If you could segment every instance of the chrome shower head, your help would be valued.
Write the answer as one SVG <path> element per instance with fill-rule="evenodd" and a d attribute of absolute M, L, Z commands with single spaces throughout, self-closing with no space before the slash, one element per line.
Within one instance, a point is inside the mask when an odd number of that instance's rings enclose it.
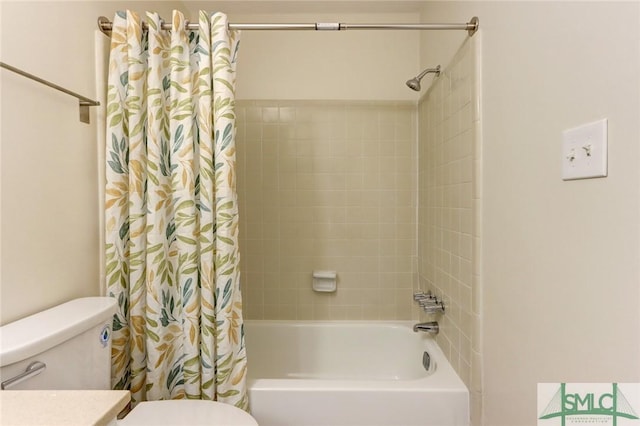
<path fill-rule="evenodd" d="M 421 86 L 420 81 L 417 77 L 414 77 L 406 82 L 406 85 L 410 88 L 415 91 L 419 91 L 421 90 Z"/>
<path fill-rule="evenodd" d="M 407 81 L 406 84 L 408 87 L 415 91 L 421 91 L 421 86 L 420 81 L 425 75 L 429 73 L 434 73 L 438 77 L 440 73 L 441 67 L 439 64 L 436 68 L 428 68 L 423 71 L 417 76 Z"/>

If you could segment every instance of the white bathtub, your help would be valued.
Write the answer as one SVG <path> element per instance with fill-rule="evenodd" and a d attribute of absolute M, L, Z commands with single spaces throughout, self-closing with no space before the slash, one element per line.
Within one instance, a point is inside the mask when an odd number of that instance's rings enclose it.
<path fill-rule="evenodd" d="M 277 321 L 245 321 L 245 330 L 248 361 L 248 381 L 251 412 L 261 426 L 413 426 L 448 426 L 469 424 L 469 403 L 468 390 L 456 374 L 433 339 L 425 333 L 413 333 L 411 322 L 309 322 Z M 426 350 L 430 354 L 431 366 L 428 372 L 423 366 L 423 354 Z"/>

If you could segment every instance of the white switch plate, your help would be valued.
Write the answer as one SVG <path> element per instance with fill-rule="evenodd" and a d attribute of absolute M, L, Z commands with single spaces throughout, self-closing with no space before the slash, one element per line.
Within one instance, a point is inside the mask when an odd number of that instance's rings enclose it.
<path fill-rule="evenodd" d="M 567 130 L 563 132 L 562 165 L 562 180 L 570 180 L 602 177 L 606 177 L 608 172 L 607 167 L 607 135 L 608 123 L 606 118 L 598 121 Z"/>

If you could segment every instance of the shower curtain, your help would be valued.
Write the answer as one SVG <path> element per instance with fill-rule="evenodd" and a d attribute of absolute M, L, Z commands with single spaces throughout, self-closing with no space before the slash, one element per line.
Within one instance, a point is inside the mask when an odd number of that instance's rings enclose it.
<path fill-rule="evenodd" d="M 112 345 L 112 375 L 114 389 L 130 389 L 133 401 L 188 398 L 216 400 L 247 409 L 246 362 L 239 282 L 238 221 L 235 170 L 235 130 L 234 91 L 238 34 L 227 29 L 225 14 L 200 12 L 198 31 L 185 30 L 185 17 L 175 10 L 172 17 L 173 31 L 161 30 L 161 18 L 155 13 L 147 13 L 148 32 L 143 30 L 141 19 L 132 11 L 116 13 L 111 38 L 107 102 L 106 200 L 105 208 L 107 293 L 118 300 L 119 310 L 114 319 Z"/>

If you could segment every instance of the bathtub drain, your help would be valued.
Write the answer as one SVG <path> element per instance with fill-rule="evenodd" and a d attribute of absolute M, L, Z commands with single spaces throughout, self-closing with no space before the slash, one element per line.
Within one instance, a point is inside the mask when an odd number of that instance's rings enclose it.
<path fill-rule="evenodd" d="M 426 351 L 424 351 L 422 359 L 422 363 L 426 371 L 429 371 L 430 366 L 431 362 L 430 356 L 428 352 Z"/>

